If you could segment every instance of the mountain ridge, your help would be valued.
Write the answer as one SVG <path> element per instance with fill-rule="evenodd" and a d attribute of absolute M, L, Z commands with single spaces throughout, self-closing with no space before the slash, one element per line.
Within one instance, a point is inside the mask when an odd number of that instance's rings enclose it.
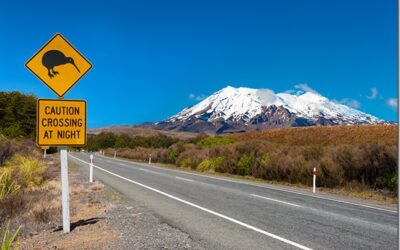
<path fill-rule="evenodd" d="M 332 101 L 316 92 L 310 91 L 299 92 L 295 94 L 287 93 L 275 93 L 271 90 L 265 89 L 255 89 L 242 87 L 236 88 L 228 86 L 211 95 L 195 105 L 184 109 L 175 115 L 165 120 L 150 124 L 144 124 L 141 126 L 162 130 L 166 130 L 216 134 L 240 132 L 285 127 L 312 126 L 343 125 L 385 124 L 385 121 L 374 116 L 336 102 Z"/>

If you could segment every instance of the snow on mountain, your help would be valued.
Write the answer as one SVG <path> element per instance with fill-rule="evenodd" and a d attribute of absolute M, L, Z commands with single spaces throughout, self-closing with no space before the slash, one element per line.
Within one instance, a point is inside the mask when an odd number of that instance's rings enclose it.
<path fill-rule="evenodd" d="M 218 120 L 241 121 L 247 124 L 255 117 L 263 114 L 268 107 L 282 107 L 297 117 L 313 121 L 321 118 L 330 120 L 337 124 L 365 124 L 382 123 L 384 121 L 376 117 L 338 103 L 331 101 L 317 93 L 313 92 L 305 92 L 297 94 L 281 93 L 276 94 L 272 91 L 267 89 L 237 88 L 229 86 L 213 94 L 196 105 L 185 109 L 165 121 L 170 123 L 186 121 L 196 119 L 200 119 L 204 121 L 211 122 Z"/>

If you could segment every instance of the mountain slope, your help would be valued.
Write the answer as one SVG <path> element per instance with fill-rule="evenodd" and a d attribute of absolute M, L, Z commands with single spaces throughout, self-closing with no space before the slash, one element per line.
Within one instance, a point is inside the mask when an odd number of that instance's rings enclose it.
<path fill-rule="evenodd" d="M 349 125 L 372 124 L 384 123 L 384 121 L 376 117 L 338 103 L 331 101 L 317 93 L 313 92 L 305 92 L 297 94 L 281 93 L 275 94 L 273 91 L 264 89 L 238 88 L 229 86 L 208 97 L 196 105 L 185 109 L 164 121 L 149 125 L 147 125 L 157 129 L 208 133 L 215 134 L 253 130 L 259 130 L 268 128 L 302 126 L 325 125 Z"/>

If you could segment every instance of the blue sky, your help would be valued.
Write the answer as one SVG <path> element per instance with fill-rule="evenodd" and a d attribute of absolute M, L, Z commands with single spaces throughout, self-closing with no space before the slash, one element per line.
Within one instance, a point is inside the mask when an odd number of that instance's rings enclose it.
<path fill-rule="evenodd" d="M 74 86 L 65 97 L 71 99 L 86 99 L 88 103 L 88 127 L 96 127 L 115 124 L 133 124 L 164 119 L 176 113 L 187 106 L 195 104 L 202 98 L 228 85 L 237 87 L 266 88 L 281 92 L 292 89 L 297 85 L 310 87 L 326 97 L 351 105 L 386 120 L 397 120 L 397 0 L 354 0 L 204 1 L 27 1 L 2 1 L 0 12 L 0 90 L 7 91 L 18 90 L 25 93 L 32 93 L 41 98 L 55 98 L 54 94 L 39 80 L 24 67 L 24 63 L 49 39 L 57 32 L 63 34 L 93 65 L 93 69 Z"/>

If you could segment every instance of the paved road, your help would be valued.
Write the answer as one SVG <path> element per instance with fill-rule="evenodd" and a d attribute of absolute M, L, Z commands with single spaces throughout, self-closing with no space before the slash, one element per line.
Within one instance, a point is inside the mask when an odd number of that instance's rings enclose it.
<path fill-rule="evenodd" d="M 163 221 L 184 231 L 210 249 L 397 249 L 397 211 L 387 208 L 320 197 L 307 193 L 267 185 L 248 183 L 241 181 L 205 176 L 173 170 L 96 155 L 94 162 L 95 178 L 112 187 L 128 198 L 141 203 L 155 212 Z M 88 172 L 89 155 L 82 153 L 70 153 L 69 158 Z"/>

